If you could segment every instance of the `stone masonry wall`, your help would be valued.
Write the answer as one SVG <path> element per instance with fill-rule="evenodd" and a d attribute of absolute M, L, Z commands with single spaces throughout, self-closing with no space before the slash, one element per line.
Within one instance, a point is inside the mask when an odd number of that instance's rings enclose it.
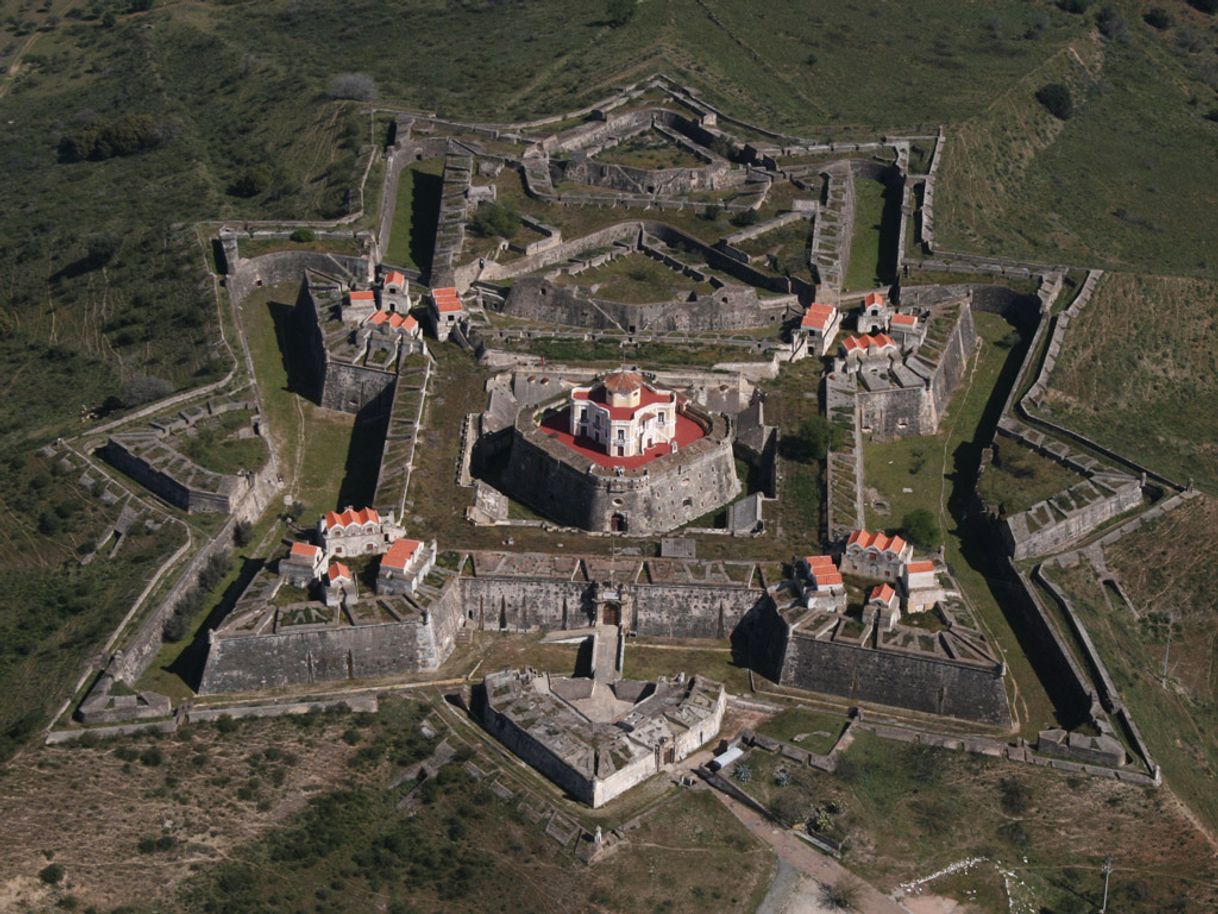
<path fill-rule="evenodd" d="M 879 703 L 923 712 L 1000 725 L 1009 725 L 1010 719 L 1003 683 L 1001 666 L 981 668 L 888 651 L 878 651 L 846 644 L 820 641 L 803 632 L 795 632 L 788 642 L 782 673 L 782 684 L 843 696 L 855 700 Z"/>

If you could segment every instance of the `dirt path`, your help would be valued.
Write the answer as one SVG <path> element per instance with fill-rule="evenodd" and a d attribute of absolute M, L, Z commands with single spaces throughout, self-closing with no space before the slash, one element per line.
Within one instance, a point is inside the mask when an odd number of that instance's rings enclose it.
<path fill-rule="evenodd" d="M 844 879 L 855 878 L 854 874 L 830 858 L 818 853 L 788 830 L 779 828 L 736 800 L 718 791 L 713 791 L 715 795 L 749 832 L 772 847 L 780 859 L 798 871 L 822 884 L 833 885 Z M 860 898 L 859 910 L 871 914 L 910 914 L 906 908 L 871 885 L 859 880 Z"/>

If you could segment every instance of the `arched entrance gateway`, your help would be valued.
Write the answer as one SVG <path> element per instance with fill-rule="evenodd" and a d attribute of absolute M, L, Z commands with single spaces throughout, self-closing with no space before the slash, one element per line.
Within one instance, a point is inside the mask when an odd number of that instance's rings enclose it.
<path fill-rule="evenodd" d="M 627 532 L 628 528 L 628 523 L 625 515 L 621 513 L 614 513 L 610 519 L 610 532 L 621 533 Z"/>

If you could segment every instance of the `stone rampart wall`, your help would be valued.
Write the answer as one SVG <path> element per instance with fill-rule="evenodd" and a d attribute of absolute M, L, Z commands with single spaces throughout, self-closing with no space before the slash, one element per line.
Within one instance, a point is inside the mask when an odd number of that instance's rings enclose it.
<path fill-rule="evenodd" d="M 413 621 L 378 625 L 353 626 L 296 632 L 289 631 L 253 636 L 213 637 L 200 687 L 200 694 L 257 691 L 311 683 L 400 674 L 424 669 L 422 661 L 426 653 L 425 634 L 422 622 Z"/>
<path fill-rule="evenodd" d="M 576 771 L 544 745 L 515 724 L 510 718 L 497 712 L 489 699 L 483 699 L 482 722 L 486 729 L 520 759 L 556 784 L 573 798 L 588 805 L 595 805 L 593 782 Z"/>
<path fill-rule="evenodd" d="M 1005 726 L 1010 723 L 1001 665 L 984 668 L 889 651 L 878 651 L 846 644 L 818 640 L 806 633 L 794 632 L 788 641 L 782 674 L 782 684 L 918 711 Z"/>
<path fill-rule="evenodd" d="M 532 417 L 525 413 L 518 424 L 503 482 L 504 489 L 542 515 L 561 525 L 606 533 L 614 529 L 614 515 L 624 518 L 624 532 L 634 535 L 649 535 L 674 529 L 728 503 L 739 494 L 741 486 L 736 476 L 731 437 L 723 428 L 682 449 L 678 454 L 660 457 L 642 474 L 619 477 L 581 470 L 570 461 L 575 455 L 530 426 Z"/>
<path fill-rule="evenodd" d="M 1112 494 L 1071 511 L 1065 517 L 1031 531 L 1026 522 L 1029 511 L 1008 520 L 1001 526 L 1003 539 L 1009 553 L 1018 559 L 1047 554 L 1085 536 L 1105 522 L 1141 504 L 1143 499 L 1141 484 L 1134 478 L 1116 487 Z"/>

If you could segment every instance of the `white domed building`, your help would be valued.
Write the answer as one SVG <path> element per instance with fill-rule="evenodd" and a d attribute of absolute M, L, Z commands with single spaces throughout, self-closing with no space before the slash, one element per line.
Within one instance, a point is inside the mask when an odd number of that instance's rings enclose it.
<path fill-rule="evenodd" d="M 573 388 L 570 393 L 569 430 L 573 438 L 590 440 L 613 457 L 635 457 L 665 446 L 669 452 L 677 451 L 677 393 L 653 387 L 637 372 L 619 371 L 608 374 L 591 385 Z"/>

